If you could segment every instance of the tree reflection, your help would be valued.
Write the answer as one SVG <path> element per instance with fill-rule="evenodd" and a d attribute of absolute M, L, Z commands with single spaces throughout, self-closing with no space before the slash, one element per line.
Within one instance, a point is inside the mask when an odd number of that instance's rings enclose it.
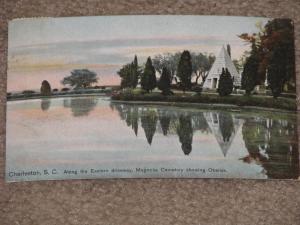
<path fill-rule="evenodd" d="M 63 104 L 65 106 L 63 107 L 71 108 L 71 109 L 73 116 L 77 117 L 82 116 L 87 116 L 95 107 L 98 101 L 98 99 L 96 98 L 71 98 L 70 100 L 66 99 Z"/>
<path fill-rule="evenodd" d="M 198 130 L 202 132 L 203 133 L 210 133 L 211 131 L 207 122 L 204 116 L 203 112 L 200 112 L 192 116 L 192 119 L 194 123 L 194 130 Z"/>
<path fill-rule="evenodd" d="M 146 109 L 146 111 L 143 111 L 141 117 L 141 126 L 143 127 L 145 134 L 147 140 L 150 145 L 151 145 L 154 134 L 155 134 L 157 121 L 158 119 L 156 111 L 150 109 Z"/>
<path fill-rule="evenodd" d="M 41 102 L 41 109 L 44 111 L 50 110 L 49 109 L 51 105 L 51 100 L 49 99 L 42 99 Z"/>
<path fill-rule="evenodd" d="M 231 113 L 227 112 L 219 112 L 215 111 L 211 112 L 205 112 L 205 118 L 220 147 L 225 158 L 231 146 L 233 140 L 235 136 L 236 132 L 239 127 L 241 123 L 241 120 L 235 117 Z"/>
<path fill-rule="evenodd" d="M 131 126 L 136 136 L 137 136 L 138 132 L 138 118 L 139 120 L 138 113 L 138 108 L 135 106 L 131 107 L 124 107 L 126 108 L 125 115 L 124 115 L 127 126 Z"/>
<path fill-rule="evenodd" d="M 260 165 L 264 170 L 267 176 L 271 178 L 295 178 L 299 176 L 299 155 L 297 143 L 297 134 L 296 127 L 292 121 L 282 120 L 278 119 L 274 120 L 261 117 L 245 117 L 228 112 L 219 112 L 215 111 L 209 112 L 188 112 L 184 110 L 171 110 L 167 108 L 142 106 L 125 104 L 111 103 L 111 108 L 117 111 L 120 117 L 133 131 L 137 136 L 139 125 L 143 128 L 146 141 L 151 145 L 156 132 L 160 133 L 166 137 L 174 135 L 178 136 L 182 151 L 185 155 L 189 155 L 192 150 L 193 136 L 194 132 L 199 131 L 203 133 L 212 133 L 216 139 L 224 156 L 226 156 L 237 133 L 238 129 L 243 122 L 242 133 L 245 146 L 250 154 L 242 159 L 246 163 L 254 163 Z"/>
<path fill-rule="evenodd" d="M 179 118 L 179 124 L 177 128 L 177 135 L 178 133 L 180 144 L 181 142 L 181 147 L 185 155 L 189 155 L 192 150 L 193 132 L 191 117 L 192 116 L 188 116 L 182 115 Z"/>
<path fill-rule="evenodd" d="M 162 110 L 158 110 L 160 125 L 162 129 L 163 134 L 165 137 L 168 133 L 170 125 L 171 117 L 169 114 Z"/>
<path fill-rule="evenodd" d="M 224 112 L 219 114 L 219 123 L 221 134 L 223 138 L 223 142 L 229 142 L 232 134 L 233 134 L 234 130 L 233 119 L 231 114 L 227 112 Z"/>
<path fill-rule="evenodd" d="M 265 170 L 266 175 L 270 178 L 278 179 L 297 178 L 299 177 L 299 153 L 297 143 L 297 128 L 287 120 L 259 119 L 261 120 L 246 119 L 242 129 L 243 138 L 247 149 L 248 149 L 249 155 L 243 158 L 243 162 L 249 163 L 253 162 L 262 166 Z"/>
<path fill-rule="evenodd" d="M 138 132 L 139 114 L 139 109 L 137 106 L 133 106 L 129 105 L 111 103 L 110 106 L 112 110 L 117 110 L 119 115 L 121 119 L 125 121 L 127 125 L 128 126 L 132 128 L 136 136 L 137 136 Z"/>
<path fill-rule="evenodd" d="M 268 159 L 267 158 L 267 157 L 260 152 L 265 152 L 268 140 L 267 142 L 266 138 L 268 137 L 267 129 L 266 131 L 264 122 L 257 123 L 255 120 L 251 119 L 246 119 L 243 125 L 242 130 L 243 139 L 246 147 L 250 155 L 244 158 L 243 157 L 243 161 L 247 163 L 256 162 L 254 163 L 261 164 Z"/>

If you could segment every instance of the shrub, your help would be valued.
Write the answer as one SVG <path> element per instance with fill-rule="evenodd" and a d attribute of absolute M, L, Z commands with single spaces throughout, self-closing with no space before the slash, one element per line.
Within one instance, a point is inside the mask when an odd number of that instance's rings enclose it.
<path fill-rule="evenodd" d="M 131 92 L 127 91 L 126 93 L 122 92 L 123 93 L 115 93 L 111 96 L 113 100 L 136 101 L 147 101 L 170 102 L 195 103 L 218 104 L 228 104 L 240 106 L 255 106 L 267 108 L 275 108 L 295 111 L 297 109 L 296 100 L 289 98 L 281 98 L 275 99 L 268 97 L 244 96 L 223 96 L 221 97 L 217 95 L 210 94 L 206 94 L 189 96 L 175 95 L 169 96 L 165 96 L 159 93 L 152 93 L 141 95 L 136 95 Z"/>
<path fill-rule="evenodd" d="M 171 89 L 170 91 L 171 85 L 171 72 L 165 67 L 163 67 L 162 74 L 158 82 L 157 87 L 161 90 L 163 95 L 167 95 L 171 94 Z"/>
<path fill-rule="evenodd" d="M 28 95 L 36 93 L 35 91 L 31 90 L 24 90 L 22 93 L 26 95 Z"/>
<path fill-rule="evenodd" d="M 226 67 L 226 69 L 225 71 L 223 67 L 222 69 L 222 73 L 221 73 L 219 81 L 218 92 L 220 96 L 226 96 L 231 94 L 233 90 L 233 80 L 230 73 Z"/>
<path fill-rule="evenodd" d="M 132 89 L 132 94 L 137 95 L 143 94 L 141 95 L 148 93 L 144 90 L 139 88 L 134 88 L 136 89 Z"/>
<path fill-rule="evenodd" d="M 41 85 L 40 91 L 41 95 L 46 96 L 52 95 L 51 94 L 51 87 L 48 81 L 46 80 L 44 80 Z"/>

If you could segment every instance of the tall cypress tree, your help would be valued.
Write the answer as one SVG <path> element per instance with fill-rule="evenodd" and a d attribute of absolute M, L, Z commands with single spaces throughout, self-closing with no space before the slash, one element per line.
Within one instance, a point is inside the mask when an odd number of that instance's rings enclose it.
<path fill-rule="evenodd" d="M 187 90 L 191 88 L 191 84 L 192 68 L 191 56 L 189 51 L 185 50 L 181 55 L 178 65 L 177 70 L 177 77 L 179 77 L 183 91 L 185 92 Z"/>
<path fill-rule="evenodd" d="M 251 55 L 247 58 L 242 74 L 242 78 L 241 82 L 242 88 L 243 89 L 246 91 L 246 95 L 250 95 L 253 90 L 257 84 L 259 79 L 259 69 L 260 63 L 259 59 L 258 50 L 256 46 L 255 42 L 253 42 L 252 45 Z"/>
<path fill-rule="evenodd" d="M 40 92 L 41 90 L 41 95 L 46 96 L 51 95 L 51 88 L 50 83 L 46 80 L 44 80 L 41 85 Z"/>
<path fill-rule="evenodd" d="M 135 54 L 134 61 L 132 63 L 132 74 L 131 83 L 133 88 L 137 88 L 135 87 L 137 86 L 140 74 L 140 71 L 139 70 L 137 57 Z"/>
<path fill-rule="evenodd" d="M 140 69 L 138 65 L 137 56 L 135 55 L 133 62 L 129 63 L 125 65 L 117 72 L 118 74 L 121 78 L 121 87 L 124 88 L 136 88 L 136 87 L 138 83 L 141 72 Z"/>
<path fill-rule="evenodd" d="M 285 51 L 279 46 L 273 50 L 273 53 L 269 61 L 268 69 L 268 73 L 267 80 L 273 96 L 275 98 L 279 97 L 282 91 L 283 91 L 283 87 L 285 83 L 286 79 L 285 80 L 286 68 L 286 62 L 285 64 L 286 56 Z"/>
<path fill-rule="evenodd" d="M 222 72 L 220 76 L 218 90 L 219 95 L 222 96 L 226 96 L 231 94 L 233 90 L 233 79 L 230 73 L 226 67 L 226 71 L 223 67 L 222 70 Z"/>
<path fill-rule="evenodd" d="M 146 90 L 148 93 L 151 89 L 151 92 L 156 86 L 156 82 L 155 70 L 152 64 L 152 61 L 150 57 L 148 57 L 145 67 L 144 71 L 141 78 L 141 83 L 142 89 Z"/>
<path fill-rule="evenodd" d="M 158 82 L 158 85 L 157 85 L 160 90 L 161 90 L 163 95 L 168 95 L 172 92 L 170 91 L 171 85 L 171 74 L 169 70 L 165 67 L 163 67 L 162 72 L 162 74 Z"/>
<path fill-rule="evenodd" d="M 264 51 L 265 64 L 266 66 L 268 83 L 274 97 L 278 97 L 282 91 L 284 85 L 289 91 L 295 91 L 296 86 L 295 81 L 296 81 L 295 66 L 294 36 L 294 25 L 292 20 L 288 19 L 273 19 L 266 24 L 265 28 L 265 32 L 261 39 L 262 47 Z"/>

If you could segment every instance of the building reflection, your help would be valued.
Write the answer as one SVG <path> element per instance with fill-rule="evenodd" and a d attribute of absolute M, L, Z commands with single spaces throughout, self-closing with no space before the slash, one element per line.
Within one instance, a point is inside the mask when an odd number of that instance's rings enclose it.
<path fill-rule="evenodd" d="M 297 128 L 294 121 L 290 121 L 287 119 L 271 119 L 265 116 L 252 116 L 223 111 L 204 112 L 200 111 L 173 110 L 167 107 L 142 106 L 125 104 L 111 103 L 110 107 L 118 112 L 120 117 L 133 131 L 137 135 L 140 126 L 142 128 L 147 143 L 151 145 L 155 137 L 155 133 L 159 133 L 166 137 L 177 135 L 184 155 L 189 155 L 193 149 L 193 138 L 196 132 L 207 134 L 212 134 L 216 140 L 224 157 L 226 157 L 237 135 L 238 130 L 241 129 L 241 133 L 248 155 L 242 158 L 241 161 L 248 164 L 255 164 L 260 166 L 267 177 L 276 179 L 285 178 L 299 178 L 299 155 L 297 137 Z"/>
<path fill-rule="evenodd" d="M 224 111 L 225 112 L 205 112 L 204 115 L 209 127 L 214 135 L 217 141 L 224 156 L 226 157 L 227 154 L 231 146 L 237 132 L 237 131 L 240 127 L 243 121 L 232 113 Z"/>

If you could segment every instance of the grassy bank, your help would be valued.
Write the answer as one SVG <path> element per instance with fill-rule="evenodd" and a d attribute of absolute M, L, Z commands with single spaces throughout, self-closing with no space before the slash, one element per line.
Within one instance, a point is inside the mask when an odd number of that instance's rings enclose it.
<path fill-rule="evenodd" d="M 8 101 L 13 100 L 21 100 L 30 99 L 47 98 L 66 97 L 80 96 L 91 95 L 110 95 L 112 91 L 113 90 L 107 89 L 80 89 L 82 90 L 78 90 L 60 91 L 52 92 L 51 95 L 45 96 L 43 95 L 39 92 L 26 92 L 15 94 L 11 94 L 7 95 L 7 99 Z"/>
<path fill-rule="evenodd" d="M 296 99 L 278 97 L 280 98 L 275 99 L 271 97 L 261 96 L 254 96 L 232 95 L 224 97 L 220 97 L 219 95 L 213 94 L 189 95 L 177 94 L 169 96 L 164 96 L 159 93 L 153 93 L 145 94 L 130 92 L 121 92 L 112 96 L 112 100 L 131 101 L 140 101 L 163 102 L 172 102 L 195 103 L 218 104 L 227 104 L 241 106 L 251 106 L 269 108 L 281 109 L 291 111 L 297 111 Z"/>

